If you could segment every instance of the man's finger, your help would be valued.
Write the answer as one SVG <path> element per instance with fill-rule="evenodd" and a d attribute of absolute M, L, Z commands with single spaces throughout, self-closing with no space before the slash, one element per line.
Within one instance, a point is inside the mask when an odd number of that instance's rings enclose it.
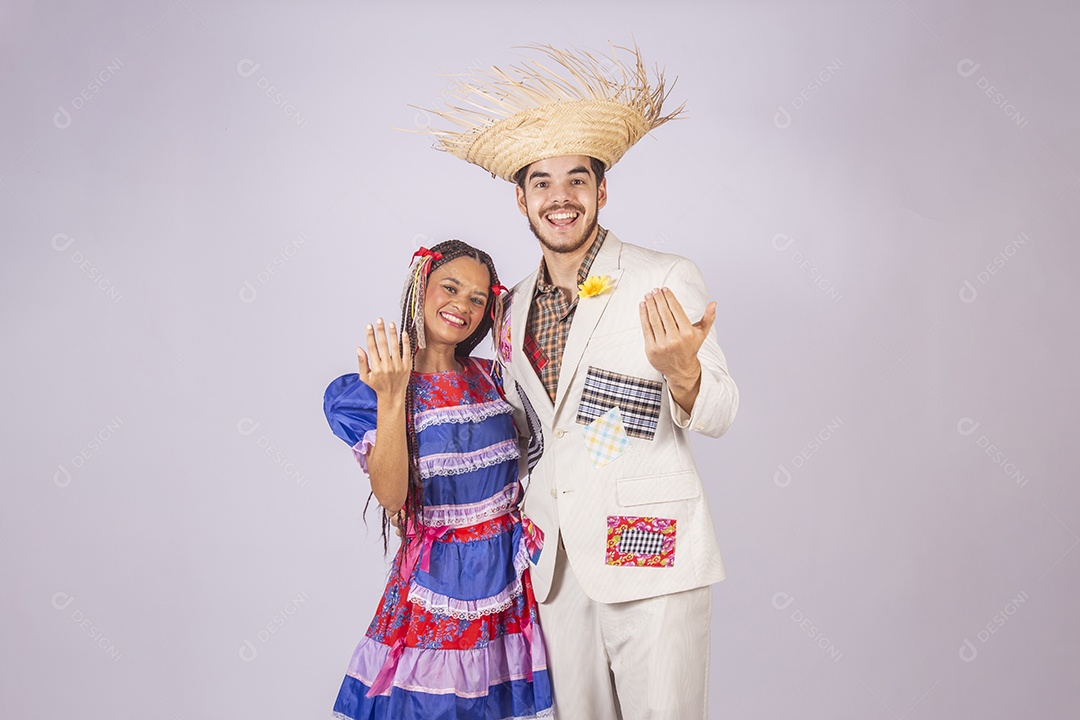
<path fill-rule="evenodd" d="M 692 324 L 684 309 L 672 290 L 670 288 L 664 287 L 662 292 L 676 324 L 680 328 L 684 328 Z"/>
<path fill-rule="evenodd" d="M 657 304 L 658 312 L 667 333 L 677 333 L 684 324 L 678 322 L 678 318 L 674 313 L 669 303 L 670 290 L 666 288 L 655 290 L 653 294 Z M 672 295 L 670 299 L 674 299 Z"/>
<path fill-rule="evenodd" d="M 700 329 L 704 335 L 707 335 L 711 329 L 716 317 L 717 302 L 713 301 L 708 304 L 702 317 L 694 326 Z"/>
<path fill-rule="evenodd" d="M 654 334 L 659 338 L 666 333 L 667 329 L 664 324 L 658 307 L 657 298 L 652 292 L 646 295 L 645 301 L 648 314 L 649 320 L 653 327 Z"/>
<path fill-rule="evenodd" d="M 655 343 L 655 334 L 649 316 L 646 302 L 643 300 L 639 305 L 639 313 L 642 330 L 647 350 Z"/>

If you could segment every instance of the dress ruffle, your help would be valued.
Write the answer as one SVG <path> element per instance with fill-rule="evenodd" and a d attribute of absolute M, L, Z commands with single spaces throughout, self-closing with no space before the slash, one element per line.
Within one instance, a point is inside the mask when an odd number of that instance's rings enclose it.
<path fill-rule="evenodd" d="M 354 457 L 365 473 L 369 473 L 368 467 L 367 458 L 375 442 L 377 430 L 373 429 L 366 432 L 360 441 L 355 444 L 352 448 Z"/>
<path fill-rule="evenodd" d="M 492 686 L 510 681 L 526 679 L 530 668 L 533 675 L 547 669 L 546 653 L 542 639 L 538 641 L 538 634 L 534 633 L 532 642 L 519 632 L 495 637 L 481 647 L 462 650 L 452 650 L 406 647 L 398 660 L 392 687 L 419 693 L 453 694 L 463 698 L 482 696 Z M 356 649 L 348 667 L 347 674 L 363 683 L 369 688 L 385 663 L 390 652 L 390 647 L 365 637 Z M 390 688 L 381 694 L 390 695 Z"/>
<path fill-rule="evenodd" d="M 489 520 L 504 514 L 514 505 L 518 498 L 518 485 L 514 483 L 506 486 L 503 490 L 491 497 L 480 502 L 466 505 L 449 505 L 427 506 L 424 511 L 424 519 L 427 524 L 433 526 L 463 527 Z"/>
<path fill-rule="evenodd" d="M 492 596 L 475 600 L 465 600 L 452 597 L 415 583 L 409 589 L 408 600 L 418 605 L 431 613 L 466 620 L 476 620 L 489 615 L 507 610 L 513 603 L 515 598 L 523 592 L 522 574 L 529 564 L 529 553 L 523 538 L 518 544 L 513 561 L 514 577 L 510 584 L 497 594 Z"/>
<path fill-rule="evenodd" d="M 438 454 L 421 457 L 419 462 L 421 478 L 427 478 L 439 475 L 457 475 L 497 465 L 508 460 L 516 460 L 519 456 L 518 444 L 516 438 L 502 441 L 490 446 L 471 452 Z"/>
<path fill-rule="evenodd" d="M 479 422 L 498 415 L 511 414 L 514 410 L 506 403 L 500 399 L 482 403 L 433 408 L 416 414 L 414 418 L 414 428 L 418 432 L 432 426 L 443 424 L 457 424 Z"/>

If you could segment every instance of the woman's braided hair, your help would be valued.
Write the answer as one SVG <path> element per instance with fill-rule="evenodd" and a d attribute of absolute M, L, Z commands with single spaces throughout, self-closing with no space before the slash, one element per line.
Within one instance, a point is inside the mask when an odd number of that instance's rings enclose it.
<path fill-rule="evenodd" d="M 427 287 L 427 279 L 431 272 L 450 261 L 463 257 L 470 257 L 483 264 L 488 269 L 491 287 L 500 286 L 494 263 L 487 253 L 455 238 L 434 245 L 422 255 L 415 255 L 401 299 L 402 314 L 400 328 L 410 336 L 414 367 L 416 352 L 424 346 L 424 321 L 423 308 Z M 414 423 L 415 405 L 414 382 L 411 378 L 406 391 L 405 411 L 407 448 L 409 457 L 408 474 L 408 488 L 403 512 L 408 527 L 418 530 L 423 526 L 423 483 L 420 475 L 418 445 Z M 488 299 L 479 323 L 474 332 L 456 346 L 455 355 L 459 358 L 467 358 L 487 333 L 492 332 L 493 341 L 498 330 L 494 320 L 501 318 L 503 298 L 500 291 L 489 290 Z M 388 550 L 390 527 L 389 517 L 383 508 L 381 523 L 384 551 Z"/>

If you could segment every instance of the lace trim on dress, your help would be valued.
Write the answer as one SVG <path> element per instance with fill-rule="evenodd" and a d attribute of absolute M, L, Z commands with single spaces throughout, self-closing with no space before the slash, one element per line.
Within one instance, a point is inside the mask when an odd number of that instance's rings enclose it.
<path fill-rule="evenodd" d="M 477 503 L 466 505 L 451 505 L 429 506 L 424 509 L 424 516 L 425 524 L 432 526 L 446 526 L 456 528 L 472 525 L 506 514 L 517 500 L 518 488 L 518 483 L 512 481 L 504 489 L 491 497 Z"/>
<path fill-rule="evenodd" d="M 481 403 L 434 408 L 415 414 L 414 419 L 415 431 L 418 432 L 432 426 L 451 423 L 460 424 L 474 422 L 479 422 L 498 415 L 513 413 L 512 407 L 501 399 Z"/>
<path fill-rule="evenodd" d="M 514 558 L 514 580 L 501 592 L 493 596 L 476 600 L 459 600 L 412 583 L 409 591 L 408 600 L 422 607 L 429 612 L 453 617 L 458 619 L 475 620 L 485 616 L 504 611 L 512 605 L 515 598 L 523 592 L 522 576 L 529 563 L 528 552 L 524 542 L 520 542 Z"/>
<path fill-rule="evenodd" d="M 473 452 L 429 455 L 420 458 L 419 462 L 421 478 L 426 478 L 439 475 L 457 475 L 496 465 L 509 460 L 516 460 L 519 456 L 518 444 L 516 438 L 511 438 Z"/>

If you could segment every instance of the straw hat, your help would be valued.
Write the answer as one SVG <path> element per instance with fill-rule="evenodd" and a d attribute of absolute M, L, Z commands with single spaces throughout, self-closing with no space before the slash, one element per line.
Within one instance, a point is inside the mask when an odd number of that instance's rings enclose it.
<path fill-rule="evenodd" d="M 539 160 L 566 155 L 584 155 L 596 158 L 609 169 L 645 134 L 681 114 L 685 103 L 671 113 L 662 115 L 662 106 L 670 91 L 666 88 L 662 70 L 656 69 L 652 87 L 639 49 L 613 47 L 611 56 L 557 50 L 553 46 L 533 45 L 526 48 L 543 56 L 537 60 L 528 60 L 505 71 L 498 68 L 472 70 L 452 87 L 450 106 L 445 110 L 426 110 L 461 129 L 426 129 L 437 141 L 437 147 L 511 182 L 519 169 Z M 618 49 L 631 54 L 629 62 L 619 57 Z"/>

